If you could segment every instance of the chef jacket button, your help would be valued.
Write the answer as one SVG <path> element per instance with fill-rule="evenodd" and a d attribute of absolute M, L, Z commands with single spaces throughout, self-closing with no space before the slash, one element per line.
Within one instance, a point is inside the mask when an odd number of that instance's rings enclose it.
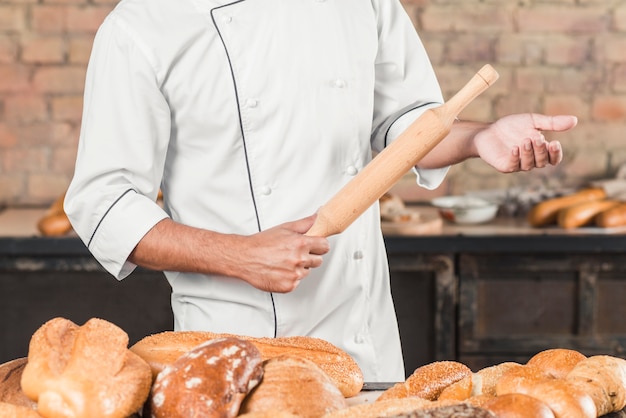
<path fill-rule="evenodd" d="M 351 176 L 352 176 L 356 175 L 358 171 L 356 167 L 354 166 L 348 166 L 346 170 L 346 173 Z"/>
<path fill-rule="evenodd" d="M 224 16 L 222 19 L 223 22 L 226 23 L 231 23 L 232 21 L 232 17 L 230 16 Z"/>
<path fill-rule="evenodd" d="M 325 0 L 316 0 L 316 2 L 321 3 L 327 1 Z"/>
<path fill-rule="evenodd" d="M 254 99 L 247 99 L 246 102 L 246 106 L 249 108 L 253 108 L 257 107 L 258 104 L 258 100 Z"/>
<path fill-rule="evenodd" d="M 353 253 L 353 257 L 355 260 L 359 260 L 363 258 L 363 252 L 359 250 L 358 250 Z"/>
<path fill-rule="evenodd" d="M 259 189 L 261 190 L 259 190 L 262 195 L 266 196 L 270 195 L 272 191 L 270 187 L 266 186 L 264 186 Z"/>
<path fill-rule="evenodd" d="M 357 334 L 354 339 L 355 343 L 359 344 L 363 344 L 365 340 L 363 336 L 361 334 Z"/>
<path fill-rule="evenodd" d="M 347 85 L 346 84 L 345 80 L 338 78 L 340 79 L 336 79 L 334 82 L 335 87 L 339 88 L 343 88 Z"/>

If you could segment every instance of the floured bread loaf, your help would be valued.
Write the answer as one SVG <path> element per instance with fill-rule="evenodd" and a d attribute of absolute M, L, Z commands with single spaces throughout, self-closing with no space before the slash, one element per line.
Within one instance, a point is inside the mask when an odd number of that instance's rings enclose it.
<path fill-rule="evenodd" d="M 272 358 L 264 362 L 264 372 L 262 382 L 250 393 L 241 406 L 241 413 L 262 413 L 274 410 L 285 411 L 304 418 L 315 418 L 334 411 L 346 408 L 347 404 L 342 394 L 325 372 L 324 372 L 313 362 L 303 358 L 286 355 Z"/>
<path fill-rule="evenodd" d="M 5 418 L 42 418 L 42 416 L 35 410 L 29 407 L 21 406 L 8 403 L 4 402 L 0 402 L 0 417 Z"/>
<path fill-rule="evenodd" d="M 186 418 L 203 417 L 227 418 L 237 416 L 243 399 L 259 382 L 263 375 L 261 355 L 252 343 L 234 338 L 221 338 L 206 342 L 189 351 L 159 373 L 153 385 L 151 396 L 150 409 L 152 418 Z"/>
<path fill-rule="evenodd" d="M 30 341 L 27 364 L 23 371 L 21 385 L 24 392 L 30 399 L 36 401 L 39 414 L 47 418 L 62 418 L 66 417 L 79 418 L 126 418 L 140 409 L 148 396 L 152 380 L 149 365 L 137 355 L 128 350 L 128 337 L 125 332 L 113 324 L 100 319 L 90 319 L 81 327 L 64 318 L 56 318 L 47 322 L 34 333 Z"/>
<path fill-rule="evenodd" d="M 14 405 L 26 407 L 32 409 L 36 409 L 37 404 L 25 395 L 21 388 L 21 377 L 27 362 L 27 358 L 19 358 L 0 365 L 0 401 Z"/>
<path fill-rule="evenodd" d="M 261 338 L 230 334 L 223 334 L 199 331 L 169 331 L 148 336 L 139 341 L 129 349 L 149 363 L 155 376 L 167 365 L 172 363 L 181 355 L 204 342 L 217 338 L 233 337 L 249 341 L 255 345 L 260 352 L 263 360 L 284 355 L 296 356 L 310 360 L 323 370 L 333 381 L 345 397 L 351 397 L 359 393 L 363 385 L 363 376 L 359 367 L 352 357 L 342 350 L 327 341 L 318 338 L 302 336 L 271 338 Z"/>

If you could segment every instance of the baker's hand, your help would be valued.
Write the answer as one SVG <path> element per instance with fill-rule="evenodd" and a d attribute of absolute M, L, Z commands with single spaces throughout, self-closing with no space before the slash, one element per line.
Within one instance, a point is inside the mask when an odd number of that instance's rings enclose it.
<path fill-rule="evenodd" d="M 477 133 L 474 138 L 474 145 L 479 156 L 486 162 L 498 170 L 507 173 L 521 171 L 526 171 L 551 165 L 556 165 L 561 162 L 563 155 L 561 144 L 557 141 L 547 141 L 541 132 L 548 131 L 562 132 L 573 128 L 577 123 L 577 117 L 568 115 L 550 116 L 528 113 L 506 116 L 491 124 L 485 129 Z"/>
<path fill-rule="evenodd" d="M 241 272 L 238 276 L 257 288 L 266 291 L 285 293 L 293 291 L 309 273 L 311 268 L 319 267 L 322 263 L 322 255 L 329 251 L 329 244 L 327 239 L 322 237 L 312 237 L 304 235 L 313 225 L 316 214 L 293 222 L 289 222 L 244 238 L 241 250 Z"/>

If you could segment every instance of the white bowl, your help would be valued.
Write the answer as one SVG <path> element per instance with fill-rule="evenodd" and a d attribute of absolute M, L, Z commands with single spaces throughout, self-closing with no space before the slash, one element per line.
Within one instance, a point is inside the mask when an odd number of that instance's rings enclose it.
<path fill-rule="evenodd" d="M 436 207 L 443 218 L 449 221 L 460 224 L 476 224 L 488 222 L 494 218 L 497 213 L 499 205 L 493 202 L 473 196 L 447 196 L 436 198 L 431 201 L 432 205 Z"/>

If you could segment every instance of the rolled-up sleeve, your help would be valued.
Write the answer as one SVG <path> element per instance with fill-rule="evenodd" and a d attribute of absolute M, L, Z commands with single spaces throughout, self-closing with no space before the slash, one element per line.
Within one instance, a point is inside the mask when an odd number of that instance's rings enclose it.
<path fill-rule="evenodd" d="M 376 72 L 372 145 L 375 150 L 380 151 L 391 143 L 415 120 L 427 109 L 440 106 L 444 101 L 437 79 L 426 51 L 411 21 L 398 0 L 380 0 L 374 2 L 378 19 L 379 46 L 376 61 Z M 414 169 L 418 185 L 433 190 L 440 185 L 448 171 L 448 166 L 440 169 Z"/>
<path fill-rule="evenodd" d="M 118 279 L 122 279 L 132 272 L 135 266 L 127 260 L 134 247 L 152 227 L 168 215 L 156 202 L 162 176 L 170 132 L 170 110 L 159 88 L 157 63 L 123 25 L 110 15 L 100 28 L 95 38 L 86 78 L 83 115 L 75 171 L 65 199 L 65 210 L 76 232 L 103 267 Z"/>

